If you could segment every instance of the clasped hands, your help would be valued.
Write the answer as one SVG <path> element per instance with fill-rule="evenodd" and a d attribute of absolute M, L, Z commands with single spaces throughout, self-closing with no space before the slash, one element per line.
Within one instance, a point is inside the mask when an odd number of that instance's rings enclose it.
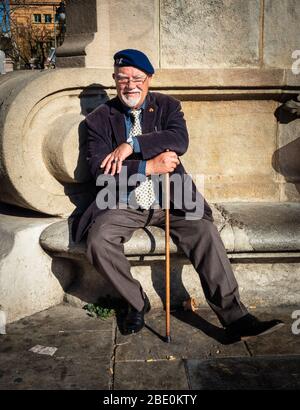
<path fill-rule="evenodd" d="M 100 165 L 100 168 L 105 168 L 104 170 L 104 174 L 106 174 L 110 173 L 111 175 L 115 175 L 115 173 L 120 173 L 122 165 L 122 162 L 129 156 L 133 153 L 133 149 L 130 144 L 126 143 L 121 143 L 116 149 L 106 156 Z"/>
<path fill-rule="evenodd" d="M 162 174 L 166 173 L 173 172 L 177 166 L 180 162 L 177 155 L 174 151 L 166 151 L 156 156 L 151 159 L 147 160 L 146 165 L 146 175 L 157 174 Z M 116 149 L 106 156 L 100 165 L 101 168 L 104 168 L 104 174 L 109 174 L 114 175 L 121 172 L 122 162 L 129 156 L 133 153 L 133 148 L 127 143 L 121 143 Z"/>

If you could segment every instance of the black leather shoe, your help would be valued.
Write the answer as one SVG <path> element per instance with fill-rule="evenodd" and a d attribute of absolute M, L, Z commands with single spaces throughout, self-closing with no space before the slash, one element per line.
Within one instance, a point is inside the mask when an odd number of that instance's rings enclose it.
<path fill-rule="evenodd" d="M 257 336 L 269 334 L 285 325 L 281 320 L 276 319 L 268 321 L 261 321 L 251 314 L 248 314 L 235 321 L 226 327 L 226 330 L 229 336 L 234 338 L 238 338 L 241 340 L 246 340 L 252 337 Z"/>
<path fill-rule="evenodd" d="M 150 302 L 146 294 L 145 295 L 145 300 L 143 309 L 141 311 L 137 311 L 135 308 L 130 305 L 129 304 L 128 312 L 125 318 L 124 323 L 124 333 L 127 334 L 131 334 L 139 332 L 144 326 L 145 322 L 144 321 L 144 315 L 150 311 L 151 307 Z"/>

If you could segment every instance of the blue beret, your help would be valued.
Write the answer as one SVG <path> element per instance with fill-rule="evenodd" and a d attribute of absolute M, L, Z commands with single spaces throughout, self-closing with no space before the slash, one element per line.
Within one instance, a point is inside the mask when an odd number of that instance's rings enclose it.
<path fill-rule="evenodd" d="M 119 67 L 126 66 L 132 66 L 137 68 L 149 74 L 154 74 L 154 69 L 151 63 L 146 55 L 142 52 L 138 50 L 132 49 L 126 49 L 118 52 L 114 55 L 114 65 Z"/>

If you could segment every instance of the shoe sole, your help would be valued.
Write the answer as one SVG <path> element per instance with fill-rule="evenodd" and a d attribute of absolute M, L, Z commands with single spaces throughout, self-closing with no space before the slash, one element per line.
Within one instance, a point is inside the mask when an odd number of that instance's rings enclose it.
<path fill-rule="evenodd" d="M 241 337 L 240 340 L 245 341 L 246 341 L 255 337 L 257 337 L 265 335 L 272 333 L 277 330 L 285 326 L 285 323 L 280 323 L 263 332 L 256 335 L 246 336 Z"/>

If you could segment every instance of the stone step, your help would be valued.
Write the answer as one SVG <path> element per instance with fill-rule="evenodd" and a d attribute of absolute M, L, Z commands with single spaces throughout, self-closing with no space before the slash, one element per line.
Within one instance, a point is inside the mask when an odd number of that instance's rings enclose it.
<path fill-rule="evenodd" d="M 1 243 L 0 262 L 0 302 L 9 322 L 13 321 L 59 303 L 64 299 L 80 306 L 88 302 L 94 302 L 107 295 L 118 296 L 111 287 L 88 262 L 85 255 L 85 243 L 74 244 L 70 234 L 73 219 L 53 218 L 2 206 L 0 210 L 0 239 Z M 224 242 L 240 287 L 241 299 L 249 306 L 271 306 L 300 304 L 300 236 L 300 203 L 246 203 L 236 204 L 215 204 L 214 211 L 215 221 Z M 131 263 L 133 276 L 141 282 L 154 307 L 161 307 L 165 299 L 164 233 L 160 228 L 150 227 L 143 230 L 136 231 L 131 240 L 125 244 L 125 252 Z M 193 295 L 199 305 L 206 305 L 198 275 L 194 269 L 175 244 L 171 242 L 171 304 L 176 306 Z"/>
<path fill-rule="evenodd" d="M 300 203 L 222 203 L 213 205 L 215 222 L 230 258 L 239 284 L 243 300 L 249 305 L 261 305 L 296 304 L 300 299 L 300 236 Z M 90 265 L 85 257 L 86 247 L 85 240 L 77 245 L 72 239 L 72 218 L 68 220 L 61 220 L 46 228 L 40 238 L 41 246 L 57 259 L 71 259 L 77 272 L 77 278 L 67 290 L 66 299 L 80 305 L 80 300 L 96 300 L 98 295 L 110 295 L 117 296 L 111 288 Z M 130 240 L 125 245 L 125 253 L 131 262 L 133 276 L 141 282 L 150 299 L 153 306 L 162 306 L 165 296 L 165 264 L 164 260 L 165 238 L 163 229 L 150 226 L 136 231 Z M 171 255 L 171 303 L 176 305 L 193 295 L 201 306 L 206 303 L 202 291 L 198 274 L 171 239 L 170 251 Z"/>

